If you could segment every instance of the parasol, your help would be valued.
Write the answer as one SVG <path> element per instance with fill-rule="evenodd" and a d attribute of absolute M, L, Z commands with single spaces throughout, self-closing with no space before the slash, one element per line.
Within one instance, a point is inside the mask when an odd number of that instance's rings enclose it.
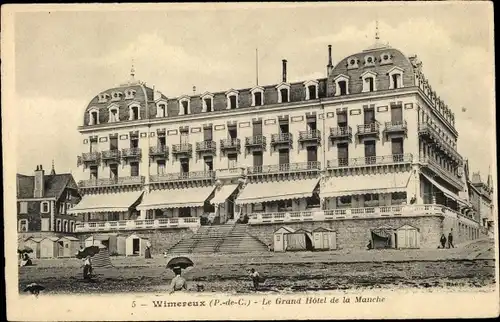
<path fill-rule="evenodd" d="M 45 287 L 39 284 L 35 283 L 31 283 L 25 287 L 23 291 L 25 292 L 29 292 L 32 294 L 37 295 L 42 291 L 46 288 Z"/>
<path fill-rule="evenodd" d="M 27 253 L 32 253 L 33 251 L 33 249 L 29 247 L 25 246 L 21 249 L 18 249 L 18 253 L 20 254 Z"/>
<path fill-rule="evenodd" d="M 83 249 L 84 250 L 79 250 L 77 254 L 76 253 L 76 258 L 81 259 L 88 257 L 86 256 L 91 256 L 91 257 L 98 253 L 99 253 L 99 247 L 97 246 L 90 246 Z"/>
<path fill-rule="evenodd" d="M 190 259 L 186 257 L 175 257 L 170 260 L 167 265 L 167 268 L 173 269 L 176 268 L 186 269 L 188 267 L 194 266 L 194 264 L 191 259 Z"/>

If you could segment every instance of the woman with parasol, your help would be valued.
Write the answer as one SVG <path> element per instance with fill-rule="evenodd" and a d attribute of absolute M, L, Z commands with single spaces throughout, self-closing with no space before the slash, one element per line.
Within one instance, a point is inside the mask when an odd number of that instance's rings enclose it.
<path fill-rule="evenodd" d="M 98 253 L 99 251 L 99 247 L 95 246 L 90 246 L 83 249 L 81 247 L 76 256 L 79 259 L 83 259 L 83 265 L 81 266 L 83 269 L 83 278 L 86 280 L 90 279 L 93 271 L 91 257 Z"/>
<path fill-rule="evenodd" d="M 181 275 L 182 269 L 185 269 L 194 265 L 190 259 L 186 257 L 177 257 L 170 260 L 167 265 L 167 268 L 171 268 L 175 275 L 175 276 L 172 280 L 170 287 L 170 294 L 171 294 L 177 291 L 187 291 L 187 284 L 185 279 Z"/>
<path fill-rule="evenodd" d="M 31 266 L 33 265 L 28 253 L 32 253 L 34 251 L 29 247 L 25 246 L 23 249 L 19 250 L 18 251 L 18 252 L 21 256 L 20 266 L 22 267 L 25 266 Z"/>

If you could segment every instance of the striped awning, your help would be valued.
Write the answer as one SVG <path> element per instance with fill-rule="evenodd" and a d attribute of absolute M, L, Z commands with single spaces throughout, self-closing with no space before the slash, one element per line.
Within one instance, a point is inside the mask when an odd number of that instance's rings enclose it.
<path fill-rule="evenodd" d="M 376 174 L 364 175 L 355 177 L 351 176 L 333 177 L 328 178 L 325 183 L 321 188 L 320 193 L 321 198 L 326 198 L 364 194 L 375 193 L 382 193 L 405 192 L 410 178 L 411 174 L 407 172 L 398 172 L 400 173 Z"/>
<path fill-rule="evenodd" d="M 218 204 L 225 203 L 226 199 L 238 188 L 238 184 L 231 184 L 229 185 L 225 185 L 220 188 L 215 190 L 215 194 L 214 198 L 210 201 L 213 204 Z"/>
<path fill-rule="evenodd" d="M 143 193 L 142 191 L 138 191 L 134 192 L 126 192 L 105 194 L 85 195 L 77 205 L 66 212 L 69 214 L 95 213 L 104 212 L 124 212 L 128 211 L 130 207 L 137 203 L 141 197 Z"/>
<path fill-rule="evenodd" d="M 300 180 L 286 181 L 255 183 L 248 184 L 243 190 L 235 202 L 237 204 L 245 204 L 266 202 L 282 200 L 304 198 L 311 197 L 315 188 L 318 185 L 319 179 L 302 179 Z"/>
<path fill-rule="evenodd" d="M 137 208 L 137 210 L 169 209 L 170 208 L 197 207 L 201 207 L 210 196 L 216 187 L 212 186 L 209 186 L 207 187 L 200 187 L 177 189 L 155 190 L 144 195 L 142 202 Z"/>

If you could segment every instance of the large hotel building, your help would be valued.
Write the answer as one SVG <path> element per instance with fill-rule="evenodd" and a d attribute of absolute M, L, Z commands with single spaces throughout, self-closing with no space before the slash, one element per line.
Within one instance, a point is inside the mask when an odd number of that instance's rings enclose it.
<path fill-rule="evenodd" d="M 225 89 L 221 91 L 177 97 L 168 97 L 134 79 L 134 70 L 130 82 L 98 93 L 85 108 L 83 122 L 78 129 L 82 136 L 78 166 L 82 201 L 70 211 L 82 215 L 84 220 L 75 227 L 85 238 L 94 234 L 135 234 L 151 240 L 163 251 L 197 234 L 205 225 L 244 226 L 245 233 L 267 245 L 272 244 L 278 230 L 311 232 L 334 231 L 336 248 L 365 248 L 373 233 L 382 238 L 388 234 L 392 236 L 391 247 L 436 248 L 442 234 L 453 234 L 456 242 L 479 238 L 484 232 L 468 198 L 460 198 L 466 184 L 463 171 L 463 159 L 456 149 L 458 136 L 453 112 L 432 88 L 422 72 L 422 63 L 414 56 L 410 57 L 387 45 L 377 44 L 368 49 L 348 56 L 334 65 L 330 45 L 328 49 L 326 78 L 288 82 L 286 60 L 282 60 L 282 73 L 277 84 Z"/>

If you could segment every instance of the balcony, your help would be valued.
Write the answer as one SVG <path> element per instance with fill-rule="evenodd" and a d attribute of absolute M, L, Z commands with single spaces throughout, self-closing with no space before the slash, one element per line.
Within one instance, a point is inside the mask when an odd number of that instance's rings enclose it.
<path fill-rule="evenodd" d="M 122 149 L 122 158 L 125 159 L 141 159 L 142 153 L 142 152 L 141 148 L 124 148 L 126 149 Z"/>
<path fill-rule="evenodd" d="M 220 142 L 220 146 L 221 152 L 234 151 L 240 151 L 241 144 L 239 138 L 229 138 L 227 139 L 221 139 Z"/>
<path fill-rule="evenodd" d="M 320 171 L 321 167 L 321 162 L 315 161 L 309 161 L 311 162 L 291 163 L 276 165 L 269 165 L 255 166 L 247 168 L 247 175 L 251 176 L 254 175 L 279 174 L 298 173 L 316 173 Z"/>
<path fill-rule="evenodd" d="M 197 228 L 201 226 L 200 219 L 199 217 L 180 217 L 178 218 L 150 219 L 146 220 L 137 220 L 115 221 L 91 222 L 77 223 L 75 226 L 75 232 L 97 232 L 123 230 L 125 231 L 130 230 L 150 229 L 173 228 Z"/>
<path fill-rule="evenodd" d="M 131 176 L 129 177 L 107 178 L 92 179 L 80 181 L 78 185 L 80 189 L 81 188 L 91 188 L 112 187 L 117 187 L 132 186 L 143 185 L 145 181 L 145 176 Z"/>
<path fill-rule="evenodd" d="M 151 183 L 159 183 L 178 182 L 199 181 L 208 180 L 212 180 L 215 176 L 213 171 L 199 171 L 195 172 L 188 172 L 170 173 L 154 175 L 151 175 L 150 178 Z"/>
<path fill-rule="evenodd" d="M 101 154 L 100 152 L 88 152 L 86 153 L 82 153 L 82 155 L 77 157 L 77 166 L 79 166 L 82 164 L 96 164 L 100 162 Z"/>
<path fill-rule="evenodd" d="M 298 142 L 303 144 L 316 145 L 320 144 L 321 140 L 321 132 L 318 130 L 312 130 L 310 131 L 300 131 L 299 133 L 299 137 Z"/>
<path fill-rule="evenodd" d="M 420 162 L 422 166 L 426 167 L 433 172 L 451 184 L 457 189 L 462 190 L 463 188 L 463 182 L 458 176 L 441 166 L 438 162 L 431 158 L 427 157 L 421 157 Z"/>
<path fill-rule="evenodd" d="M 431 124 L 424 122 L 419 124 L 419 136 L 435 144 L 435 146 L 439 149 L 446 155 L 452 159 L 455 163 L 461 164 L 463 160 L 460 154 L 456 150 L 454 146 L 445 141 L 435 128 Z"/>
<path fill-rule="evenodd" d="M 103 161 L 114 161 L 119 162 L 121 158 L 121 151 L 117 149 L 115 149 L 111 150 L 103 151 L 101 156 Z"/>
<path fill-rule="evenodd" d="M 260 150 L 265 150 L 266 148 L 267 143 L 266 141 L 266 137 L 262 135 L 257 135 L 259 136 L 254 136 L 246 137 L 245 140 L 245 146 L 247 149 Z"/>
<path fill-rule="evenodd" d="M 158 146 L 153 146 L 149 148 L 149 154 L 151 158 L 161 158 L 168 159 L 169 153 L 169 148 L 168 146 L 160 145 Z"/>
<path fill-rule="evenodd" d="M 405 120 L 403 121 L 385 122 L 385 127 L 384 132 L 386 136 L 390 135 L 391 134 L 402 134 L 406 136 L 407 134 L 407 121 Z"/>
<path fill-rule="evenodd" d="M 352 129 L 349 125 L 344 127 L 338 127 L 330 128 L 330 134 L 329 136 L 330 140 L 334 141 L 345 142 L 350 142 L 352 139 Z"/>
<path fill-rule="evenodd" d="M 448 208 L 438 205 L 394 205 L 390 206 L 383 206 L 359 208 L 343 208 L 328 210 L 275 212 L 269 213 L 254 213 L 249 215 L 249 225 L 270 224 L 288 223 L 299 222 L 317 222 L 338 220 L 384 218 L 391 217 L 401 217 L 438 216 L 456 216 L 461 215 Z"/>
<path fill-rule="evenodd" d="M 293 135 L 290 133 L 282 133 L 278 134 L 272 134 L 271 139 L 271 145 L 274 146 L 286 146 L 291 147 L 293 144 Z"/>
<path fill-rule="evenodd" d="M 356 135 L 357 135 L 359 139 L 370 137 L 372 137 L 379 138 L 380 132 L 380 125 L 377 121 L 373 123 L 367 124 L 357 125 L 357 131 Z"/>
<path fill-rule="evenodd" d="M 215 141 L 202 141 L 196 143 L 196 152 L 199 153 L 208 153 L 214 155 L 215 155 L 216 151 L 216 145 Z"/>
<path fill-rule="evenodd" d="M 232 179 L 243 178 L 245 175 L 245 168 L 229 168 L 227 169 L 220 169 L 216 170 L 216 178 L 219 179 Z"/>
<path fill-rule="evenodd" d="M 177 156 L 180 155 L 191 156 L 192 152 L 192 144 L 188 143 L 185 143 L 181 144 L 176 144 L 172 146 L 172 154 Z"/>
<path fill-rule="evenodd" d="M 396 155 L 375 156 L 355 158 L 344 158 L 329 160 L 327 163 L 327 169 L 354 168 L 364 167 L 371 166 L 392 165 L 407 164 L 411 164 L 413 158 L 412 154 L 394 154 Z"/>

